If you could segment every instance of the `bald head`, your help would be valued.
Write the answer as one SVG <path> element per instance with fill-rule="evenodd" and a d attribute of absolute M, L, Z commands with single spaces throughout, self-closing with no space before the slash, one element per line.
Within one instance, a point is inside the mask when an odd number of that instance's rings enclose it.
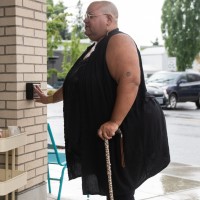
<path fill-rule="evenodd" d="M 102 11 L 102 13 L 110 14 L 117 22 L 118 18 L 118 10 L 117 8 L 112 2 L 108 1 L 95 1 L 91 3 L 90 6 L 93 5 Z"/>
<path fill-rule="evenodd" d="M 98 41 L 100 40 L 111 31 L 117 28 L 118 28 L 118 11 L 116 7 L 112 2 L 108 1 L 93 1 L 88 7 L 86 12 L 86 16 L 84 20 L 85 26 L 85 34 L 93 41 Z"/>

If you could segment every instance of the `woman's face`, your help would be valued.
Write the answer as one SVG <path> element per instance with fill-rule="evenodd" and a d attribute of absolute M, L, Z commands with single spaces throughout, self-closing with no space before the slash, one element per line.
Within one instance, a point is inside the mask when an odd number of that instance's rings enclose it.
<path fill-rule="evenodd" d="M 107 14 L 102 12 L 100 7 L 99 4 L 93 4 L 95 3 L 91 4 L 90 4 L 85 15 L 84 24 L 85 22 L 85 35 L 89 37 L 92 41 L 98 41 L 103 37 L 105 36 L 107 32 L 107 28 L 108 16 Z"/>

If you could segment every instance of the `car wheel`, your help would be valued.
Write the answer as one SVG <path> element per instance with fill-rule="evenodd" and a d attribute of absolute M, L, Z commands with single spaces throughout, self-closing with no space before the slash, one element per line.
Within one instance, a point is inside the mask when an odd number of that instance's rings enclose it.
<path fill-rule="evenodd" d="M 198 109 L 200 109 L 200 96 L 199 96 L 197 101 L 195 103 Z"/>
<path fill-rule="evenodd" d="M 169 106 L 171 109 L 175 109 L 176 107 L 177 102 L 177 98 L 175 94 L 171 94 L 169 98 Z"/>

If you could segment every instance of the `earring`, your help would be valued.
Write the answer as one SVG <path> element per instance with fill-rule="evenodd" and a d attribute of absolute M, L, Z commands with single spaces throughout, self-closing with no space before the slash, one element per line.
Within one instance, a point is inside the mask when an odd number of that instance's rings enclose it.
<path fill-rule="evenodd" d="M 106 33 L 106 36 L 108 36 L 109 32 L 108 30 Z"/>

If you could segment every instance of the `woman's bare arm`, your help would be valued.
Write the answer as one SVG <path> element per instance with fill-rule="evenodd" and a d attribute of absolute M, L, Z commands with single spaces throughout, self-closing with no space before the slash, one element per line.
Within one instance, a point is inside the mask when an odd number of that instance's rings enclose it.
<path fill-rule="evenodd" d="M 140 72 L 139 61 L 136 47 L 134 42 L 128 35 L 124 34 L 120 34 L 115 36 L 111 41 L 108 47 L 107 56 L 107 61 L 109 70 L 112 76 L 116 81 L 118 85 L 117 88 L 117 94 L 115 103 L 112 115 L 111 120 L 119 125 L 120 125 L 128 113 L 132 106 L 136 98 L 140 82 Z"/>
<path fill-rule="evenodd" d="M 122 122 L 130 110 L 135 100 L 137 95 L 140 82 L 140 72 L 139 61 L 136 47 L 134 42 L 128 35 L 124 34 L 117 34 L 110 39 L 107 49 L 106 58 L 107 63 L 109 71 L 112 77 L 116 80 L 117 84 L 117 93 L 115 103 L 110 121 L 106 122 L 107 123 L 102 124 L 98 132 L 99 136 L 103 139 L 104 138 L 108 139 L 112 138 Z"/>

